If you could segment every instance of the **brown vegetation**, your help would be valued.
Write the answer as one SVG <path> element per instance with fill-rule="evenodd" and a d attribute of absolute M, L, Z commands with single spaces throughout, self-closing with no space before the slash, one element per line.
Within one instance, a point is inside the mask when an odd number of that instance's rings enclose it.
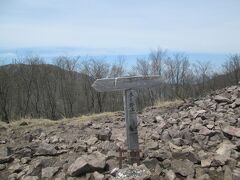
<path fill-rule="evenodd" d="M 240 78 L 240 55 L 231 55 L 224 65 L 223 72 L 213 73 L 210 63 L 201 63 L 191 64 L 186 56 L 182 54 L 177 54 L 173 56 L 169 56 L 166 51 L 158 49 L 151 52 L 148 58 L 142 59 L 138 59 L 136 65 L 131 69 L 124 67 L 124 57 L 120 57 L 116 63 L 110 64 L 103 60 L 91 58 L 84 60 L 79 58 L 59 57 L 55 59 L 51 65 L 45 63 L 43 58 L 35 57 L 14 60 L 11 65 L 0 66 L 0 120 L 7 122 L 15 119 L 28 118 L 46 118 L 51 119 L 70 118 L 85 114 L 122 110 L 122 93 L 97 93 L 91 86 L 96 79 L 108 77 L 115 77 L 133 75 L 160 75 L 163 83 L 159 87 L 137 90 L 138 96 L 137 103 L 140 110 L 159 101 L 163 101 L 179 99 L 183 100 L 190 97 L 194 98 L 204 94 L 207 92 L 233 84 L 237 84 Z"/>

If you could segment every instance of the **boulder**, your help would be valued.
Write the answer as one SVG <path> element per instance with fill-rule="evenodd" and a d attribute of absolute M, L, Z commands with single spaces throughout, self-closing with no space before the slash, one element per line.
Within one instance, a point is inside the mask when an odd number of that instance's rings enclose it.
<path fill-rule="evenodd" d="M 194 119 L 195 118 L 202 116 L 205 112 L 206 114 L 206 110 L 200 110 L 196 111 L 190 111 L 190 113 Z"/>
<path fill-rule="evenodd" d="M 230 99 L 227 98 L 223 96 L 219 95 L 218 95 L 214 97 L 214 100 L 218 103 L 230 103 L 231 102 Z"/>
<path fill-rule="evenodd" d="M 12 164 L 8 169 L 10 172 L 14 173 L 18 173 L 22 171 L 23 169 L 23 167 L 19 164 L 21 163 L 14 163 L 16 164 Z"/>
<path fill-rule="evenodd" d="M 156 158 L 148 159 L 149 158 L 145 159 L 142 163 L 143 164 L 152 172 L 154 172 L 156 167 L 159 163 L 159 162 Z"/>
<path fill-rule="evenodd" d="M 183 152 L 185 151 L 180 151 L 178 152 L 174 152 L 172 153 L 172 157 L 175 159 L 183 159 L 181 160 L 187 159 L 192 162 L 195 163 L 199 163 L 200 161 L 200 159 L 196 153 L 189 151 Z"/>
<path fill-rule="evenodd" d="M 86 141 L 87 145 L 91 146 L 95 144 L 98 140 L 96 137 L 91 137 L 93 138 L 90 138 Z"/>
<path fill-rule="evenodd" d="M 209 130 L 207 127 L 203 126 L 202 127 L 199 132 L 200 135 L 208 136 L 212 136 L 217 133 L 213 130 Z"/>
<path fill-rule="evenodd" d="M 164 122 L 164 118 L 163 120 L 162 116 L 159 115 L 154 118 L 156 120 L 154 121 L 160 122 Z"/>
<path fill-rule="evenodd" d="M 7 179 L 10 180 L 16 180 L 18 175 L 17 173 L 12 173 L 14 174 L 10 174 Z"/>
<path fill-rule="evenodd" d="M 130 179 L 128 180 L 132 179 L 143 180 L 150 179 L 151 175 L 151 172 L 144 166 L 146 165 L 141 165 L 139 166 L 129 166 L 125 168 L 119 170 L 116 174 L 116 179 L 127 179 L 125 180 Z"/>
<path fill-rule="evenodd" d="M 229 166 L 225 166 L 224 176 L 224 180 L 232 180 L 232 172 Z"/>
<path fill-rule="evenodd" d="M 58 172 L 60 168 L 58 167 L 45 167 L 47 168 L 43 168 L 42 171 L 42 176 L 40 177 L 45 178 L 49 178 L 49 179 L 53 178 L 54 175 Z"/>
<path fill-rule="evenodd" d="M 222 155 L 215 155 L 212 160 L 211 165 L 213 167 L 217 167 L 225 165 L 225 164 L 228 159 L 226 156 Z"/>
<path fill-rule="evenodd" d="M 151 158 L 155 158 L 159 160 L 160 161 L 162 161 L 166 159 L 171 158 L 171 153 L 168 151 L 166 150 L 162 150 L 161 149 L 157 150 L 148 152 L 148 157 Z"/>
<path fill-rule="evenodd" d="M 13 159 L 13 157 L 11 156 L 7 156 L 3 157 L 0 157 L 0 164 L 8 163 L 12 161 Z"/>
<path fill-rule="evenodd" d="M 154 141 L 151 141 L 147 143 L 146 148 L 150 150 L 155 150 L 159 149 L 159 145 L 158 142 Z"/>
<path fill-rule="evenodd" d="M 174 170 L 169 170 L 167 171 L 165 176 L 166 180 L 175 180 L 176 178 L 176 174 L 172 171 Z"/>
<path fill-rule="evenodd" d="M 237 128 L 233 126 L 224 126 L 226 127 L 222 127 L 223 134 L 224 132 L 225 134 L 233 136 L 238 137 L 240 138 L 240 128 Z"/>
<path fill-rule="evenodd" d="M 0 159 L 6 157 L 10 156 L 12 153 L 12 152 L 11 148 L 6 146 L 2 146 L 1 148 L 0 146 Z"/>
<path fill-rule="evenodd" d="M 210 166 L 212 162 L 212 158 L 209 158 L 201 160 L 201 167 L 206 168 L 206 167 L 210 167 Z"/>
<path fill-rule="evenodd" d="M 103 180 L 104 179 L 104 175 L 99 173 L 100 172 L 95 171 L 92 175 L 92 176 L 94 179 L 95 180 Z"/>
<path fill-rule="evenodd" d="M 106 141 L 108 140 L 109 142 L 112 134 L 111 129 L 108 128 L 108 129 L 101 130 L 96 133 L 96 137 L 99 139 L 97 140 Z"/>
<path fill-rule="evenodd" d="M 71 176 L 75 177 L 88 173 L 96 171 L 102 172 L 105 168 L 106 164 L 106 156 L 101 153 L 97 151 L 96 151 L 89 155 L 84 155 L 81 157 L 79 157 L 73 164 L 72 163 L 68 169 L 68 174 Z"/>
<path fill-rule="evenodd" d="M 185 177 L 189 176 L 193 177 L 194 175 L 194 170 L 193 163 L 191 161 L 187 160 L 173 160 L 171 164 L 172 170 L 176 173 L 178 173 Z"/>
<path fill-rule="evenodd" d="M 51 142 L 49 143 L 56 144 L 54 143 L 59 143 L 61 139 L 61 138 L 55 135 L 55 136 L 50 137 L 49 141 Z"/>
<path fill-rule="evenodd" d="M 151 135 L 151 139 L 156 141 L 160 139 L 160 135 L 159 134 L 155 132 L 156 133 L 154 133 Z"/>
<path fill-rule="evenodd" d="M 236 169 L 234 169 L 233 172 L 232 176 L 233 180 L 239 180 L 240 178 L 240 168 Z"/>
<path fill-rule="evenodd" d="M 6 165 L 2 164 L 0 164 L 0 171 L 4 170 L 6 167 Z"/>
<path fill-rule="evenodd" d="M 50 166 L 54 163 L 54 160 L 51 158 L 42 158 L 37 160 L 30 162 L 32 163 L 28 166 L 27 167 L 27 168 L 23 170 L 26 171 L 26 175 L 29 176 L 41 176 L 42 169 Z"/>
<path fill-rule="evenodd" d="M 37 176 L 26 176 L 22 179 L 25 180 L 38 180 L 41 179 Z"/>
<path fill-rule="evenodd" d="M 14 152 L 15 156 L 15 157 L 19 158 L 28 157 L 32 157 L 33 156 L 33 152 L 31 148 L 29 147 L 23 147 L 15 149 L 15 154 Z"/>
<path fill-rule="evenodd" d="M 229 141 L 226 140 L 222 142 L 219 146 L 216 152 L 217 154 L 222 155 L 226 155 L 224 156 L 230 157 L 232 150 L 236 148 L 236 145 L 233 144 Z"/>
<path fill-rule="evenodd" d="M 35 155 L 38 156 L 53 156 L 58 154 L 57 151 L 53 145 L 45 143 L 43 143 L 39 145 L 36 151 Z"/>

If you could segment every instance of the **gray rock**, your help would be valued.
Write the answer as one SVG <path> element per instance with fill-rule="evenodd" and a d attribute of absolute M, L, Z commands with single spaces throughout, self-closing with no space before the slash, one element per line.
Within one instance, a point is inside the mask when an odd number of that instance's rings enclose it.
<path fill-rule="evenodd" d="M 22 148 L 18 148 L 16 149 L 14 155 L 15 153 L 15 157 L 20 158 L 26 157 L 30 157 L 30 159 L 33 155 L 33 152 L 31 148 L 29 147 L 20 147 Z"/>
<path fill-rule="evenodd" d="M 214 97 L 214 100 L 218 103 L 230 103 L 231 102 L 230 99 L 227 98 L 219 95 L 218 95 Z"/>
<path fill-rule="evenodd" d="M 225 165 L 225 164 L 228 159 L 226 156 L 222 155 L 217 155 L 213 157 L 211 164 L 212 167 L 216 167 Z"/>
<path fill-rule="evenodd" d="M 58 173 L 55 177 L 55 180 L 65 180 L 66 178 L 66 174 L 63 172 Z"/>
<path fill-rule="evenodd" d="M 234 150 L 236 147 L 237 146 L 233 144 L 229 141 L 226 140 L 222 142 L 219 146 L 216 152 L 217 154 L 222 155 L 229 157 L 230 157 L 232 150 Z"/>
<path fill-rule="evenodd" d="M 41 173 L 42 165 L 40 161 L 35 162 L 33 165 L 30 166 L 28 171 L 27 171 L 26 175 L 31 176 L 39 176 Z"/>
<path fill-rule="evenodd" d="M 6 169 L 6 165 L 2 164 L 0 164 L 0 171 L 1 171 L 5 169 Z"/>
<path fill-rule="evenodd" d="M 162 140 L 166 142 L 169 142 L 167 141 L 171 140 L 171 138 L 168 131 L 166 130 L 164 131 L 163 132 L 161 137 L 161 141 Z"/>
<path fill-rule="evenodd" d="M 240 178 L 240 168 L 236 169 L 234 169 L 233 172 L 232 176 L 233 180 L 239 180 Z"/>
<path fill-rule="evenodd" d="M 156 141 L 160 139 L 160 135 L 157 133 L 153 133 L 151 137 L 151 139 L 155 140 Z"/>
<path fill-rule="evenodd" d="M 95 144 L 98 140 L 96 137 L 93 137 L 89 139 L 85 142 L 89 145 L 90 145 L 90 146 Z"/>
<path fill-rule="evenodd" d="M 104 169 L 106 165 L 106 159 L 105 155 L 101 154 L 101 153 L 96 151 L 96 152 L 93 153 L 87 156 L 87 155 L 80 157 L 72 164 L 70 166 L 68 169 L 68 173 L 70 176 L 74 176 L 74 177 L 82 175 L 88 173 L 96 171 L 98 171 L 102 172 Z"/>
<path fill-rule="evenodd" d="M 11 156 L 1 157 L 0 155 L 0 164 L 8 163 L 12 161 L 13 159 L 13 157 Z"/>
<path fill-rule="evenodd" d="M 148 142 L 148 144 L 146 146 L 147 149 L 151 150 L 155 150 L 159 149 L 159 145 L 158 142 L 154 141 L 150 142 Z"/>
<path fill-rule="evenodd" d="M 96 137 L 99 139 L 97 140 L 106 141 L 108 140 L 109 141 L 111 137 L 112 134 L 111 129 L 103 129 L 105 130 L 101 130 L 96 133 Z"/>
<path fill-rule="evenodd" d="M 183 159 L 188 159 L 190 161 L 194 163 L 199 163 L 200 161 L 200 159 L 196 153 L 189 151 L 185 152 L 181 151 L 179 152 L 174 152 L 172 153 L 172 157 L 175 159 L 181 159 L 185 160 Z"/>
<path fill-rule="evenodd" d="M 233 126 L 224 126 L 226 127 L 222 127 L 222 131 L 227 134 L 232 136 L 239 137 L 240 137 L 240 128 L 237 128 Z"/>
<path fill-rule="evenodd" d="M 155 158 L 159 160 L 160 161 L 162 161 L 166 159 L 171 158 L 171 153 L 169 151 L 165 150 L 154 150 L 156 151 L 152 151 L 148 152 L 148 157 L 151 158 Z"/>
<path fill-rule="evenodd" d="M 121 169 L 117 172 L 116 177 L 118 179 L 119 179 L 125 180 L 130 179 L 128 180 L 133 179 L 141 180 L 150 179 L 151 173 L 144 165 L 139 165 L 141 166 L 130 166 L 126 168 Z"/>
<path fill-rule="evenodd" d="M 4 146 L 0 147 L 0 157 L 6 157 L 11 155 L 12 153 L 11 148 L 9 147 Z"/>
<path fill-rule="evenodd" d="M 206 113 L 206 110 L 200 110 L 196 111 L 190 111 L 190 114 L 194 117 L 192 118 L 196 118 L 199 117 L 205 113 Z"/>
<path fill-rule="evenodd" d="M 17 173 L 12 173 L 14 174 L 10 174 L 8 177 L 8 180 L 16 180 L 17 178 Z"/>
<path fill-rule="evenodd" d="M 232 172 L 229 166 L 225 166 L 224 176 L 224 180 L 232 180 Z"/>
<path fill-rule="evenodd" d="M 38 180 L 41 179 L 37 176 L 26 176 L 22 179 L 25 180 Z"/>
<path fill-rule="evenodd" d="M 202 125 L 201 131 L 200 129 L 199 134 L 207 136 L 212 136 L 217 133 L 213 130 L 209 130 L 207 127 L 203 126 Z"/>
<path fill-rule="evenodd" d="M 58 154 L 57 151 L 53 145 L 45 143 L 42 143 L 42 145 L 41 143 L 37 149 L 36 153 L 34 154 L 37 156 L 53 156 Z"/>
<path fill-rule="evenodd" d="M 177 173 L 178 173 L 185 177 L 189 176 L 193 176 L 194 175 L 194 171 L 193 164 L 191 161 L 187 160 L 173 160 L 171 164 L 171 166 L 174 172 Z"/>
<path fill-rule="evenodd" d="M 31 158 L 27 157 L 23 157 L 25 158 L 21 158 L 21 163 L 26 164 L 30 162 L 31 160 Z"/>
<path fill-rule="evenodd" d="M 92 175 L 92 176 L 94 179 L 95 180 L 103 180 L 104 179 L 104 175 L 99 173 L 100 172 L 95 171 Z"/>
<path fill-rule="evenodd" d="M 46 167 L 48 168 L 43 168 L 42 171 L 42 176 L 40 177 L 45 178 L 51 178 L 58 172 L 60 168 L 58 167 Z"/>
<path fill-rule="evenodd" d="M 143 164 L 152 172 L 154 172 L 157 165 L 159 165 L 159 161 L 155 158 L 149 159 L 148 158 L 146 159 L 141 163 Z"/>
<path fill-rule="evenodd" d="M 8 169 L 10 172 L 14 173 L 18 173 L 22 171 L 23 169 L 23 167 L 18 163 L 14 163 L 16 164 L 12 164 Z"/>
<path fill-rule="evenodd" d="M 55 135 L 55 136 L 50 137 L 49 141 L 50 139 L 50 143 L 54 143 L 52 144 L 59 143 L 60 142 L 60 138 L 59 137 Z"/>
<path fill-rule="evenodd" d="M 172 171 L 174 170 L 169 170 L 167 171 L 165 176 L 166 180 L 175 180 L 176 178 L 176 176 L 174 172 Z"/>
<path fill-rule="evenodd" d="M 164 118 L 163 120 L 162 116 L 159 115 L 155 117 L 155 120 L 158 122 L 164 122 Z"/>
<path fill-rule="evenodd" d="M 210 178 L 208 174 L 203 174 L 203 175 L 197 178 L 197 180 L 210 180 Z"/>
<path fill-rule="evenodd" d="M 201 160 L 201 167 L 205 168 L 206 167 L 210 167 L 212 162 L 212 158 L 209 158 Z"/>

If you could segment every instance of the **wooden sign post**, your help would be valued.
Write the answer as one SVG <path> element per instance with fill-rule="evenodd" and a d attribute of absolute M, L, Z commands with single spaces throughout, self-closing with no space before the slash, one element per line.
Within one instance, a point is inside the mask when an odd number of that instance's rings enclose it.
<path fill-rule="evenodd" d="M 129 158 L 130 163 L 140 163 L 139 145 L 138 138 L 137 122 L 136 105 L 136 93 L 134 90 L 141 88 L 151 87 L 154 86 L 158 85 L 162 82 L 161 81 L 159 76 L 136 76 L 132 77 L 128 77 L 112 78 L 99 79 L 94 82 L 92 86 L 93 88 L 99 92 L 123 91 L 124 108 L 125 114 L 126 127 L 127 141 L 128 146 Z"/>

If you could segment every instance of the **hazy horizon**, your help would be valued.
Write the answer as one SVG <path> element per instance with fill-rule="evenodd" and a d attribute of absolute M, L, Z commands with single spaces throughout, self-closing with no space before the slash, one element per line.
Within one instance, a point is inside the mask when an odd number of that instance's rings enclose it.
<path fill-rule="evenodd" d="M 114 1 L 107 0 L 103 2 L 95 0 L 86 1 L 82 0 L 2 0 L 0 3 L 0 58 L 8 61 L 13 57 L 35 55 L 41 56 L 49 58 L 61 55 L 72 56 L 94 56 L 110 58 L 115 58 L 119 55 L 125 55 L 128 61 L 135 61 L 137 57 L 146 56 L 153 49 L 159 48 L 166 49 L 171 53 L 177 52 L 184 53 L 189 56 L 190 61 L 210 61 L 215 65 L 222 64 L 228 55 L 240 52 L 240 38 L 239 34 L 240 28 L 240 13 L 239 9 L 240 5 L 240 1 L 234 0 L 214 0 L 210 1 L 206 0 L 197 1 L 183 0 L 180 2 L 176 0 L 164 1 L 159 1 L 155 0 L 151 1 L 136 0 L 130 1 Z"/>

